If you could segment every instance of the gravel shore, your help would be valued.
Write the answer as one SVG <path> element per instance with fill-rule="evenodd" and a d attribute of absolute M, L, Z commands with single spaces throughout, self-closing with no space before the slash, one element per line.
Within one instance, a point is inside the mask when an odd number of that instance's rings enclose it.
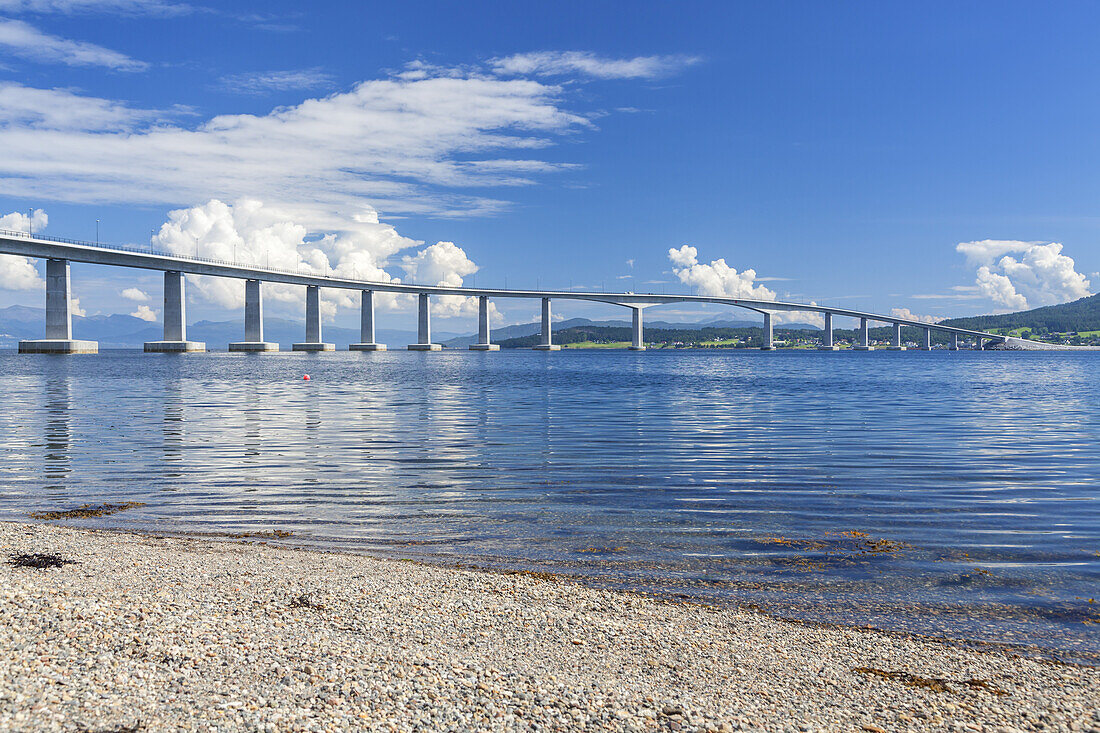
<path fill-rule="evenodd" d="M 56 568 L 36 569 L 4 564 L 0 570 L 0 730 L 568 730 L 969 731 L 1056 730 L 1100 731 L 1100 676 L 1096 670 L 871 631 L 788 623 L 753 612 L 676 603 L 586 587 L 553 577 L 458 570 L 362 556 L 288 549 L 254 543 L 168 538 L 0 522 L 0 544 L 5 560 L 18 553 L 52 553 L 74 562 Z"/>

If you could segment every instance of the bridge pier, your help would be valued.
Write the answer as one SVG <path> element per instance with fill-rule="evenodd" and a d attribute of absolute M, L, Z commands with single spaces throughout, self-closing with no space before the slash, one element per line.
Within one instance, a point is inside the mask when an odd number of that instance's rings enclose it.
<path fill-rule="evenodd" d="M 836 351 L 838 347 L 834 345 L 834 338 L 832 322 L 832 313 L 827 311 L 824 315 L 824 328 L 822 336 L 822 344 L 818 346 L 818 350 L 829 351 Z"/>
<path fill-rule="evenodd" d="M 974 350 L 984 350 L 983 343 L 983 337 L 977 336 L 975 340 L 975 345 Z"/>
<path fill-rule="evenodd" d="M 763 312 L 763 340 L 761 350 L 773 350 L 774 346 L 774 341 L 772 317 L 772 313 L 768 312 Z"/>
<path fill-rule="evenodd" d="M 551 311 L 550 298 L 543 297 L 542 300 L 542 320 L 541 343 L 532 348 L 536 350 L 549 351 L 556 351 L 561 349 L 561 346 L 552 343 L 551 317 Z"/>
<path fill-rule="evenodd" d="M 478 351 L 498 351 L 501 346 L 491 343 L 491 337 L 489 317 L 489 301 L 488 296 L 479 296 L 478 302 L 479 308 L 479 316 L 478 343 L 470 345 L 468 349 Z"/>
<path fill-rule="evenodd" d="M 374 304 L 373 291 L 363 290 L 361 294 L 361 342 L 349 344 L 349 350 L 358 351 L 387 351 L 386 345 L 375 342 Z"/>
<path fill-rule="evenodd" d="M 45 339 L 19 341 L 18 353 L 89 354 L 99 353 L 97 341 L 77 340 L 72 339 L 70 266 L 68 260 L 60 259 L 46 259 L 46 316 Z"/>
<path fill-rule="evenodd" d="M 279 351 L 279 343 L 265 342 L 263 336 L 263 316 L 261 286 L 261 281 L 254 279 L 248 279 L 245 283 L 245 340 L 240 342 L 233 342 L 229 344 L 229 352 L 258 352 Z"/>
<path fill-rule="evenodd" d="M 927 327 L 923 328 L 922 344 L 918 348 L 918 350 L 927 351 L 931 351 L 931 329 Z"/>
<path fill-rule="evenodd" d="M 438 351 L 442 350 L 442 345 L 431 343 L 430 314 L 430 299 L 428 293 L 420 293 L 418 299 L 418 343 L 408 345 L 408 350 L 421 351 Z"/>
<path fill-rule="evenodd" d="M 870 351 L 872 348 L 869 343 L 869 337 L 868 322 L 867 318 L 860 318 L 859 337 L 859 343 L 853 347 L 854 350 L 865 351 Z"/>
<path fill-rule="evenodd" d="M 949 350 L 954 351 L 959 350 L 958 336 L 958 332 L 952 332 L 951 337 L 949 343 Z"/>
<path fill-rule="evenodd" d="M 292 344 L 292 351 L 318 352 L 335 350 L 334 344 L 323 342 L 319 292 L 319 286 L 309 285 L 306 292 L 306 341 Z"/>
<path fill-rule="evenodd" d="M 892 343 L 888 348 L 889 350 L 898 351 L 902 351 L 906 350 L 906 347 L 902 345 L 901 338 L 901 323 L 893 323 L 893 336 Z"/>
<path fill-rule="evenodd" d="M 636 307 L 632 309 L 632 342 L 629 349 L 636 351 L 643 351 L 647 348 L 644 343 L 643 332 L 644 327 L 643 320 L 643 308 Z"/>
<path fill-rule="evenodd" d="M 165 271 L 164 276 L 163 299 L 164 304 L 163 315 L 163 340 L 144 343 L 145 353 L 175 353 L 202 352 L 206 350 L 205 342 L 188 341 L 186 337 L 185 280 L 183 273 L 176 271 Z"/>

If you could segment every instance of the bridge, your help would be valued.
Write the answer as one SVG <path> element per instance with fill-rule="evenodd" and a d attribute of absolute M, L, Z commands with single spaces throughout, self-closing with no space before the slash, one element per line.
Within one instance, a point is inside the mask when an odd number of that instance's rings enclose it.
<path fill-rule="evenodd" d="M 98 353 L 98 342 L 72 339 L 70 261 L 164 272 L 163 340 L 145 343 L 145 352 L 185 352 L 206 351 L 205 344 L 186 339 L 185 274 L 241 279 L 245 281 L 244 340 L 228 344 L 229 351 L 261 352 L 279 350 L 279 344 L 263 341 L 262 281 L 303 286 L 306 290 L 304 342 L 292 344 L 295 351 L 331 351 L 335 346 L 322 340 L 320 288 L 361 291 L 361 342 L 349 345 L 351 350 L 380 351 L 387 347 L 375 341 L 374 293 L 381 292 L 418 295 L 418 339 L 409 350 L 434 351 L 443 348 L 431 340 L 430 297 L 454 295 L 479 298 L 478 343 L 469 346 L 471 350 L 494 351 L 500 348 L 491 342 L 489 299 L 541 299 L 541 341 L 534 349 L 550 351 L 561 348 L 553 342 L 551 328 L 551 301 L 558 300 L 597 302 L 626 307 L 632 311 L 632 350 L 644 350 L 643 309 L 668 303 L 714 303 L 750 310 L 762 315 L 763 350 L 773 349 L 773 315 L 778 312 L 821 312 L 825 321 L 819 350 L 835 350 L 832 317 L 850 317 L 860 320 L 858 350 L 871 350 L 867 324 L 877 322 L 894 326 L 890 350 L 906 350 L 900 337 L 903 325 L 921 328 L 923 336 L 919 349 L 930 350 L 932 331 L 948 334 L 949 349 L 959 350 L 960 339 L 973 341 L 974 348 L 982 349 L 986 342 L 1005 343 L 1005 336 L 836 307 L 778 301 L 679 294 L 580 292 L 433 286 L 352 279 L 325 274 L 287 270 L 193 256 L 127 248 L 0 229 L 0 253 L 46 260 L 46 295 L 45 338 L 19 342 L 19 353 Z"/>

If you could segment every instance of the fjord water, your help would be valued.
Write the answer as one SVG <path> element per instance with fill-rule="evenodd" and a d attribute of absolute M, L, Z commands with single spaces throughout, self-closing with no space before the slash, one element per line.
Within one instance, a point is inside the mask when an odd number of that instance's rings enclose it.
<path fill-rule="evenodd" d="M 1100 563 L 1100 353 L 966 352 L 565 351 L 561 352 L 147 355 L 122 351 L 81 358 L 0 354 L 0 518 L 25 521 L 29 512 L 104 503 L 143 502 L 144 506 L 71 524 L 189 534 L 287 531 L 286 544 L 364 551 L 476 566 L 561 572 L 594 582 L 681 597 L 760 605 L 779 615 L 1034 646 L 1072 658 L 1098 658 Z"/>

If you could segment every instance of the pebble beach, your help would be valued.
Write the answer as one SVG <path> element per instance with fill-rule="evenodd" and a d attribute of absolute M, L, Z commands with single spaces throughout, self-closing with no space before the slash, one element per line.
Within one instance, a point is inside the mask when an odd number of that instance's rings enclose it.
<path fill-rule="evenodd" d="M 1100 676 L 1097 669 L 1017 656 L 1007 649 L 980 648 L 871 630 L 792 623 L 738 608 L 714 608 L 583 586 L 555 576 L 464 570 L 358 555 L 292 549 L 246 540 L 191 539 L 0 522 L 0 578 L 0 730 L 128 731 L 149 730 L 301 731 L 427 730 L 957 731 L 1100 731 Z M 31 553 L 50 554 L 68 562 L 53 568 L 20 567 L 9 558 Z"/>

